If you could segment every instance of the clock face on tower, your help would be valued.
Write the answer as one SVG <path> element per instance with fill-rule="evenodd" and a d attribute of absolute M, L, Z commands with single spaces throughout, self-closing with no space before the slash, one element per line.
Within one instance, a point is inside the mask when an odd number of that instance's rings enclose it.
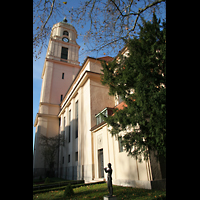
<path fill-rule="evenodd" d="M 65 37 L 64 38 L 63 36 L 62 41 L 66 42 L 69 42 L 69 39 Z"/>

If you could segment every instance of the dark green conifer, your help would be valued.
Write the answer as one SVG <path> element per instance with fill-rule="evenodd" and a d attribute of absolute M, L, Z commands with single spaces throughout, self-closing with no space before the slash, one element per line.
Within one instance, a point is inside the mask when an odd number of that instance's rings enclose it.
<path fill-rule="evenodd" d="M 157 151 L 158 155 L 165 157 L 166 153 L 166 23 L 164 20 L 161 24 L 159 18 L 159 21 L 154 13 L 153 16 L 153 20 L 146 22 L 143 18 L 143 24 L 140 28 L 139 36 L 126 41 L 129 52 L 128 57 L 119 55 L 119 59 L 115 58 L 114 61 L 108 63 L 102 62 L 103 68 L 102 83 L 109 86 L 109 95 L 120 95 L 126 104 L 127 106 L 122 110 L 114 109 L 114 115 L 104 119 L 108 124 L 112 126 L 111 134 L 117 136 L 121 131 L 125 131 L 126 133 L 122 140 L 124 146 L 129 155 L 137 156 L 144 152 L 145 159 L 147 158 L 150 150 Z M 139 130 L 132 130 L 131 132 L 127 131 L 127 126 L 135 127 L 139 123 Z M 135 89 L 134 93 L 131 92 Z"/>
<path fill-rule="evenodd" d="M 73 188 L 72 188 L 71 184 L 68 184 L 65 189 L 64 196 L 64 197 L 68 197 L 74 194 Z"/>

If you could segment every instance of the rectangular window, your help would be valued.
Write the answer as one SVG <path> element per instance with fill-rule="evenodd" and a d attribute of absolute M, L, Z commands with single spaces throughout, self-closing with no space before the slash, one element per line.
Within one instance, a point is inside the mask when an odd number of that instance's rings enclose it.
<path fill-rule="evenodd" d="M 61 93 L 60 101 L 62 101 L 63 97 L 63 95 Z"/>
<path fill-rule="evenodd" d="M 60 132 L 60 124 L 61 118 L 59 118 L 59 134 Z"/>
<path fill-rule="evenodd" d="M 63 138 L 63 146 L 65 146 L 65 116 L 64 118 L 64 125 Z"/>
<path fill-rule="evenodd" d="M 71 130 L 71 110 L 69 110 L 69 130 L 68 134 L 69 132 L 68 137 L 68 141 L 70 144 L 70 140 Z"/>
<path fill-rule="evenodd" d="M 118 139 L 119 145 L 119 152 L 123 152 L 122 138 L 123 137 L 119 137 Z"/>
<path fill-rule="evenodd" d="M 70 153 L 68 156 L 68 163 L 70 163 Z"/>
<path fill-rule="evenodd" d="M 121 96 L 119 94 L 118 96 L 119 104 L 123 101 Z"/>
<path fill-rule="evenodd" d="M 62 73 L 62 79 L 64 79 L 64 73 Z"/>
<path fill-rule="evenodd" d="M 104 118 L 102 117 L 104 116 L 107 117 L 108 117 L 108 112 L 107 107 L 105 111 L 104 109 L 104 111 L 99 113 L 99 114 L 94 117 L 96 117 L 96 121 L 97 125 L 104 121 Z M 101 117 L 101 114 L 104 115 L 102 116 Z"/>
<path fill-rule="evenodd" d="M 75 161 L 78 161 L 78 152 L 75 152 Z"/>
<path fill-rule="evenodd" d="M 62 59 L 68 59 L 68 48 L 62 47 L 61 56 Z"/>
<path fill-rule="evenodd" d="M 78 136 L 78 100 L 75 105 L 75 138 L 79 137 Z"/>

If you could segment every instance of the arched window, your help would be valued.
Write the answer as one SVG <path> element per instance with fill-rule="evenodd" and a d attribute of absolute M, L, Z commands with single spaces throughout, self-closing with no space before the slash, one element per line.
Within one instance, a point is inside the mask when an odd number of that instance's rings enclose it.
<path fill-rule="evenodd" d="M 68 31 L 63 31 L 63 35 L 69 36 L 67 35 L 69 35 Z"/>

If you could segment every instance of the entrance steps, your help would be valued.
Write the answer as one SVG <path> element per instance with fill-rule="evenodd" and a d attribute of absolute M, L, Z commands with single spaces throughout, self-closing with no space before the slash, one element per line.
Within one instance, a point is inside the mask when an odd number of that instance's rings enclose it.
<path fill-rule="evenodd" d="M 94 178 L 94 180 L 86 181 L 85 180 L 86 185 L 88 183 L 93 183 L 104 182 L 106 180 L 103 178 Z"/>
<path fill-rule="evenodd" d="M 94 181 L 98 182 L 105 181 L 105 178 L 94 178 L 93 182 Z"/>

